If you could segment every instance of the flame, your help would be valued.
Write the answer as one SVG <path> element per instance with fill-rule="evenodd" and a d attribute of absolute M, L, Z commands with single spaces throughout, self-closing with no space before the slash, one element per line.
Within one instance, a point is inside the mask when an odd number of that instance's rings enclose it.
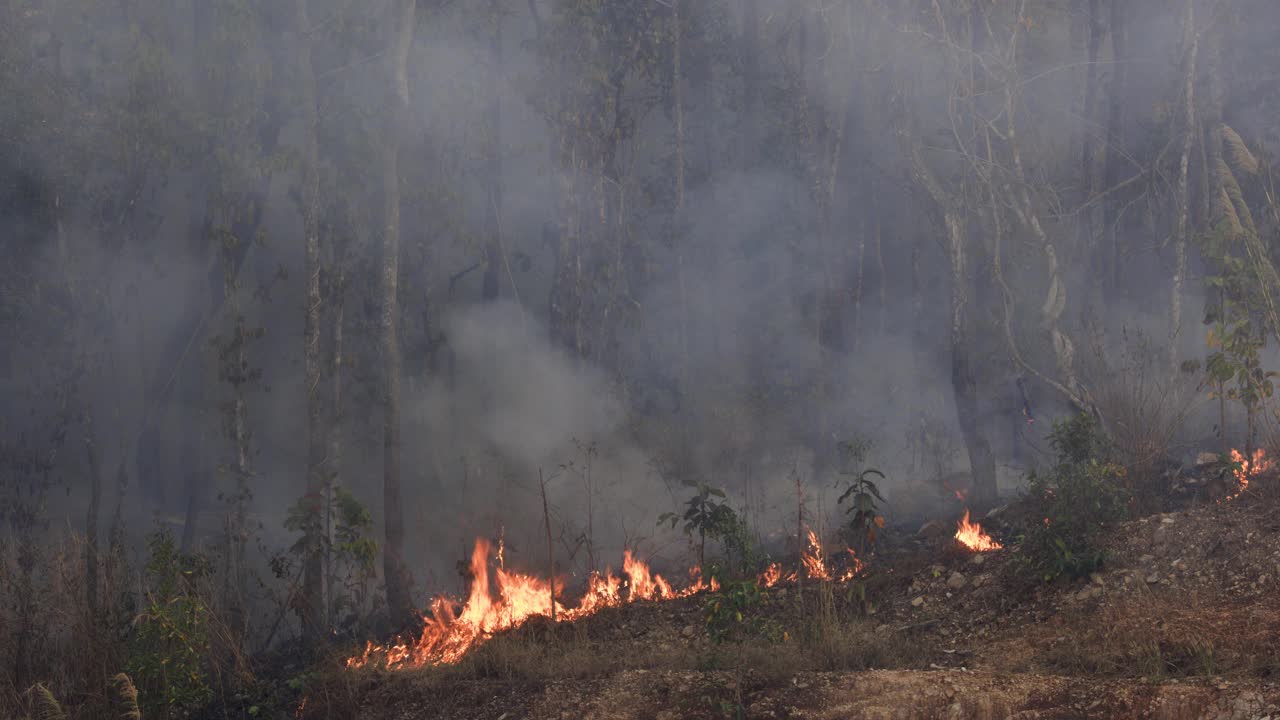
<path fill-rule="evenodd" d="M 823 580 L 831 580 L 831 575 L 824 562 L 822 547 L 816 535 L 812 529 L 808 529 L 808 546 L 801 556 L 801 562 L 808 578 Z"/>
<path fill-rule="evenodd" d="M 575 621 L 605 609 L 643 600 L 660 601 L 684 598 L 706 590 L 717 592 L 721 586 L 715 577 L 706 582 L 697 567 L 690 570 L 690 584 L 679 591 L 629 550 L 624 552 L 622 578 L 607 568 L 604 573 L 594 572 L 588 577 L 586 589 L 575 607 L 566 607 L 560 598 L 564 585 L 557 579 L 547 580 L 506 569 L 501 540 L 495 550 L 487 539 L 476 539 L 470 562 L 471 587 L 465 603 L 443 596 L 435 598 L 423 618 L 423 629 L 416 638 L 401 639 L 384 645 L 369 642 L 362 652 L 346 660 L 348 669 L 377 665 L 393 669 L 457 663 L 466 653 L 498 633 L 519 627 L 533 616 L 554 617 L 558 620 Z M 808 529 L 808 545 L 800 559 L 806 577 L 831 581 L 832 575 L 823 558 L 823 550 L 815 533 Z M 757 584 L 765 588 L 798 578 L 798 570 L 784 576 L 781 563 L 771 563 L 757 579 Z M 850 580 L 866 566 L 849 548 L 850 561 L 839 581 Z M 491 575 L 488 558 L 492 554 L 498 564 Z"/>
<path fill-rule="evenodd" d="M 958 524 L 957 531 L 955 535 L 956 539 L 971 550 L 977 552 L 1001 549 L 1002 545 L 994 540 L 984 532 L 979 524 L 970 522 L 970 513 L 966 508 L 963 519 Z"/>
<path fill-rule="evenodd" d="M 1273 465 L 1272 461 L 1266 457 L 1264 452 L 1261 448 L 1253 450 L 1252 459 L 1245 459 L 1242 453 L 1234 449 L 1230 450 L 1230 456 L 1233 463 L 1238 463 L 1241 467 L 1233 472 L 1238 484 L 1235 492 L 1225 497 L 1222 501 L 1229 501 L 1238 497 L 1247 489 L 1251 477 L 1270 470 Z"/>
<path fill-rule="evenodd" d="M 762 587 L 766 588 L 770 588 L 776 585 L 782 578 L 782 567 L 780 563 L 774 562 L 769 565 L 757 578 L 757 584 Z"/>
<path fill-rule="evenodd" d="M 852 548 L 846 548 L 849 558 L 849 562 L 846 569 L 839 579 L 840 582 L 845 582 L 853 578 L 865 568 L 865 563 L 860 559 L 856 555 Z"/>
<path fill-rule="evenodd" d="M 497 633 L 518 627 L 534 616 L 551 616 L 554 596 L 554 614 L 557 619 L 574 620 L 591 615 L 604 608 L 642 600 L 669 600 L 689 596 L 707 589 L 718 591 L 719 584 L 714 577 L 708 584 L 695 572 L 696 582 L 679 591 L 628 550 L 623 555 L 623 579 L 606 570 L 603 574 L 593 572 L 588 579 L 586 590 L 576 607 L 565 607 L 559 599 L 563 584 L 508 570 L 500 566 L 490 574 L 488 561 L 492 547 L 486 539 L 477 539 L 470 562 L 471 587 L 466 601 L 461 605 L 447 597 L 438 597 L 432 601 L 429 613 L 423 616 L 424 626 L 418 638 L 381 645 L 368 643 L 363 652 L 347 660 L 347 667 L 356 668 L 379 662 L 390 669 L 456 663 L 471 649 Z M 501 543 L 494 556 L 501 564 Z M 624 580 L 628 588 L 625 598 L 622 589 Z"/>

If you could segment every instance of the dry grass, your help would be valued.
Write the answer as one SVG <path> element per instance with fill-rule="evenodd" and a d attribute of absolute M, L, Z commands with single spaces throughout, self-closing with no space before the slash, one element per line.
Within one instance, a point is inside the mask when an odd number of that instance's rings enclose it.
<path fill-rule="evenodd" d="M 125 667 L 128 638 L 140 604 L 149 594 L 146 580 L 127 565 L 120 551 L 113 554 L 107 545 L 99 545 L 98 608 L 90 610 L 87 592 L 86 539 L 71 531 L 45 536 L 41 542 L 25 539 L 0 538 L 0 586 L 5 602 L 0 603 L 0 717 L 21 716 L 32 711 L 32 687 L 44 687 L 67 708 L 71 717 L 101 717 L 117 674 Z M 228 694 L 253 682 L 242 650 L 243 641 L 224 621 L 225 614 L 217 605 L 216 578 L 206 578 L 196 590 L 210 611 L 207 616 L 210 650 L 208 668 L 215 691 Z"/>
<path fill-rule="evenodd" d="M 1196 390 L 1195 378 L 1182 372 L 1171 376 L 1163 352 L 1155 349 L 1141 336 L 1125 334 L 1122 349 L 1118 354 L 1109 354 L 1096 346 L 1086 366 L 1096 405 L 1106 424 L 1106 430 L 1126 468 L 1129 488 L 1138 504 L 1137 511 L 1156 511 L 1164 509 L 1156 506 L 1165 494 L 1160 491 L 1165 461 L 1178 453 L 1175 445 L 1200 397 Z"/>
<path fill-rule="evenodd" d="M 788 602 L 756 610 L 767 615 L 774 631 L 770 637 L 751 635 L 719 645 L 709 643 L 700 624 L 692 637 L 682 637 L 678 627 L 655 627 L 665 620 L 653 617 L 654 629 L 637 637 L 613 634 L 592 627 L 591 620 L 565 625 L 533 622 L 513 632 L 496 637 L 467 654 L 459 664 L 426 668 L 409 673 L 428 686 L 438 687 L 469 680 L 494 680 L 516 683 L 541 683 L 553 680 L 586 680 L 605 677 L 627 670 L 749 670 L 764 677 L 779 679 L 807 671 L 853 671 L 884 668 L 919 667 L 927 654 L 916 643 L 895 634 L 876 631 L 876 623 L 841 612 L 829 582 L 808 587 L 802 596 L 794 592 Z M 646 620 L 631 619 L 633 624 L 644 624 Z"/>
<path fill-rule="evenodd" d="M 1268 678 L 1280 676 L 1280 657 L 1275 654 L 1274 640 L 1280 632 L 1280 610 L 1263 604 L 1233 608 L 1218 598 L 1206 599 L 1193 594 L 1174 597 L 1159 595 L 1143 590 L 1121 603 L 1102 607 L 1092 622 L 1078 624 L 1076 631 L 1064 637 L 1041 657 L 1050 668 L 1071 674 L 1113 677 L 1135 677 L 1156 680 L 1203 676 L 1226 676 Z"/>

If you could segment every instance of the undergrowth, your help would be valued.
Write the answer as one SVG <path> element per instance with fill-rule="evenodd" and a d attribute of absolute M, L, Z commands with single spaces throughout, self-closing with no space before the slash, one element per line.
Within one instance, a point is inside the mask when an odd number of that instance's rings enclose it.
<path fill-rule="evenodd" d="M 1030 522 L 1016 550 L 1020 569 L 1027 576 L 1046 581 L 1060 577 L 1077 578 L 1098 570 L 1105 563 L 1105 553 L 1098 541 L 1100 532 L 1111 524 L 1127 517 L 1129 501 L 1124 469 L 1114 458 L 1114 450 L 1092 417 L 1082 414 L 1072 419 L 1055 423 L 1050 440 L 1057 457 L 1054 466 L 1044 472 L 1030 473 L 1027 499 Z"/>

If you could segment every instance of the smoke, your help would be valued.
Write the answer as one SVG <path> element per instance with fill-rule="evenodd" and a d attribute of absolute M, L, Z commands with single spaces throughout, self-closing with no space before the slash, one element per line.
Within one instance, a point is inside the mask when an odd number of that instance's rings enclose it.
<path fill-rule="evenodd" d="M 685 539 L 654 524 L 703 482 L 722 488 L 763 539 L 794 533 L 798 477 L 811 524 L 836 525 L 843 471 L 884 470 L 890 520 L 957 509 L 936 478 L 968 471 L 950 385 L 948 259 L 937 216 L 902 153 L 905 134 L 920 140 L 940 179 L 969 192 L 974 358 L 981 390 L 979 422 L 995 447 L 1005 492 L 1015 492 L 1025 469 L 1044 459 L 1051 422 L 1073 411 L 1058 392 L 1012 364 L 1003 331 L 1003 299 L 990 278 L 988 203 L 967 182 L 950 111 L 953 52 L 937 43 L 932 11 L 916 15 L 908 3 L 850 4 L 816 15 L 793 1 L 762 0 L 759 39 L 743 43 L 737 4 L 692 3 L 685 49 L 685 196 L 678 212 L 673 199 L 675 110 L 663 40 L 639 55 L 623 54 L 622 85 L 600 93 L 600 116 L 579 127 L 554 114 L 558 101 L 602 87 L 591 57 L 557 66 L 521 2 L 483 19 L 472 2 L 433 7 L 418 28 L 412 63 L 413 134 L 402 143 L 402 311 L 406 551 L 422 591 L 456 587 L 454 567 L 477 535 L 507 539 L 510 562 L 545 567 L 544 480 L 557 565 L 567 574 L 617 561 L 625 544 L 682 564 Z M 0 231 L 8 266 L 0 275 L 5 434 L 46 432 L 83 382 L 97 416 L 104 468 L 127 467 L 132 526 L 183 525 L 192 489 L 204 491 L 200 532 L 210 543 L 221 529 L 217 495 L 231 484 L 224 409 L 234 390 L 217 372 L 236 319 L 223 293 L 222 229 L 251 225 L 235 298 L 255 336 L 248 349 L 253 508 L 266 546 L 290 545 L 281 517 L 305 488 L 306 395 L 302 367 L 302 253 L 297 203 L 296 34 L 274 10 L 238 15 L 224 3 L 143 3 L 139 18 L 102 5 L 86 15 L 11 17 L 26 42 L 0 44 L 0 140 Z M 1122 125 L 1109 129 L 1105 105 L 1120 68 L 1105 37 L 1096 75 L 1099 108 L 1083 117 L 1085 23 L 1078 10 L 1035 3 L 1019 49 L 1017 122 L 1034 199 L 1059 250 L 1068 308 L 1064 318 L 1085 383 L 1099 388 L 1124 368 L 1167 366 L 1171 193 L 1165 167 L 1117 192 L 1113 226 L 1101 227 L 1103 202 L 1092 205 L 1098 244 L 1126 273 L 1100 294 L 1094 258 L 1079 240 L 1082 142 L 1113 143 L 1121 180 L 1149 171 L 1169 140 L 1181 55 L 1180 3 L 1129 2 Z M 345 2 L 312 2 L 328 249 L 345 243 L 347 273 L 341 481 L 380 515 L 382 458 L 376 240 L 383 222 L 377 188 L 384 61 L 377 28 Z M 575 212 L 602 227 L 576 238 L 583 294 L 603 307 L 589 329 L 597 352 L 582 360 L 548 339 L 548 296 L 558 267 L 569 187 L 592 186 Z M 1269 59 L 1275 8 L 1246 0 L 1255 20 L 1221 56 L 1226 118 L 1261 148 L 1278 136 L 1269 85 L 1246 71 L 1249 54 Z M 1047 285 L 1044 254 L 1013 221 L 1005 230 L 1006 277 L 1015 295 L 1012 328 L 1027 362 L 1050 377 L 1058 371 L 1040 318 Z M 1202 357 L 1205 337 L 1196 323 L 1207 267 L 1192 257 L 1176 356 Z M 55 479 L 75 491 L 51 504 L 50 516 L 82 519 L 89 473 L 80 451 L 60 454 Z M 1217 421 L 1213 408 L 1199 408 L 1176 452 L 1190 452 Z M 744 49 L 762 63 L 756 108 L 745 106 Z M 94 323 L 71 324 L 65 278 L 75 278 Z M 975 103 L 1003 134 L 1003 100 L 994 90 Z M 497 265 L 502 301 L 481 303 L 481 276 Z M 231 198 L 262 192 L 265 208 L 255 224 Z M 543 26 L 576 37 L 571 16 L 544 12 Z M 1037 423 L 1027 425 L 1015 382 L 1023 376 Z M 611 157 L 562 157 L 594 147 L 615 138 Z M 838 453 L 842 442 L 868 448 L 856 463 Z M 761 146 L 740 152 L 754 122 Z M 1141 363 L 1124 353 L 1145 341 Z M 147 52 L 131 46 L 136 23 Z M 666 38 L 657 24 L 643 37 Z"/>

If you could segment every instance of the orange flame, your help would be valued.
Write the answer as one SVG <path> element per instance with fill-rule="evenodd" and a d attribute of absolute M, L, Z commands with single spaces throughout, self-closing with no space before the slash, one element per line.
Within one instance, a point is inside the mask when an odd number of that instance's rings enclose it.
<path fill-rule="evenodd" d="M 807 532 L 808 536 L 808 547 L 801 555 L 802 566 L 809 578 L 823 580 L 830 580 L 831 576 L 824 562 L 822 547 L 814 531 L 810 528 Z"/>
<path fill-rule="evenodd" d="M 714 578 L 708 584 L 698 575 L 695 583 L 678 592 L 662 576 L 652 572 L 647 564 L 635 558 L 629 550 L 624 553 L 624 575 L 629 590 L 624 600 L 622 590 L 623 580 L 608 570 L 603 574 L 593 572 L 588 579 L 586 591 L 576 607 L 566 608 L 558 599 L 562 586 L 558 581 L 550 581 L 498 567 L 492 573 L 493 588 L 488 563 L 491 547 L 486 539 L 477 539 L 470 563 L 471 586 L 467 601 L 459 608 L 455 601 L 443 596 L 433 600 L 420 635 L 415 639 L 382 645 L 368 643 L 363 652 L 347 660 L 346 667 L 357 668 L 374 663 L 396 668 L 456 663 L 471 649 L 497 633 L 518 627 L 532 616 L 551 616 L 553 584 L 556 597 L 554 611 L 557 618 L 572 621 L 595 613 L 604 608 L 642 600 L 668 600 L 688 596 L 707 589 L 718 590 L 719 584 Z"/>
<path fill-rule="evenodd" d="M 1230 453 L 1232 462 L 1240 464 L 1240 469 L 1233 472 L 1238 484 L 1236 491 L 1222 499 L 1227 502 L 1238 497 L 1247 489 L 1251 477 L 1270 470 L 1273 465 L 1272 461 L 1266 457 L 1263 449 L 1255 449 L 1251 459 L 1246 459 L 1238 450 L 1232 449 Z"/>
<path fill-rule="evenodd" d="M 471 588 L 464 604 L 444 596 L 435 598 L 423 618 L 423 629 L 417 637 L 384 644 L 367 643 L 364 651 L 346 660 L 348 669 L 376 665 L 394 669 L 456 663 L 469 651 L 501 631 L 517 628 L 534 616 L 551 617 L 553 603 L 556 620 L 575 621 L 604 609 L 642 600 L 659 601 L 688 597 L 705 590 L 718 591 L 721 585 L 714 577 L 707 583 L 696 566 L 690 571 L 691 584 L 679 591 L 628 550 L 623 553 L 623 577 L 616 576 L 609 570 L 591 573 L 584 592 L 576 607 L 564 607 L 559 598 L 563 585 L 557 580 L 546 580 L 506 569 L 501 540 L 493 555 L 499 564 L 490 575 L 489 559 L 492 546 L 486 539 L 477 539 L 470 561 Z M 806 577 L 830 581 L 833 577 L 823 558 L 823 550 L 815 533 L 808 529 L 808 545 L 800 559 Z M 771 563 L 757 579 L 758 586 L 767 587 L 798 579 L 798 570 L 784 576 L 781 563 Z M 850 580 L 866 566 L 849 548 L 850 561 L 839 581 Z"/>
<path fill-rule="evenodd" d="M 966 508 L 963 519 L 959 522 L 955 537 L 958 541 L 973 551 L 978 552 L 1001 549 L 1002 545 L 994 540 L 984 532 L 979 524 L 970 522 L 970 513 Z"/>
<path fill-rule="evenodd" d="M 774 562 L 769 565 L 757 578 L 757 584 L 762 587 L 766 588 L 770 588 L 776 585 L 782 578 L 782 568 L 780 563 Z"/>

